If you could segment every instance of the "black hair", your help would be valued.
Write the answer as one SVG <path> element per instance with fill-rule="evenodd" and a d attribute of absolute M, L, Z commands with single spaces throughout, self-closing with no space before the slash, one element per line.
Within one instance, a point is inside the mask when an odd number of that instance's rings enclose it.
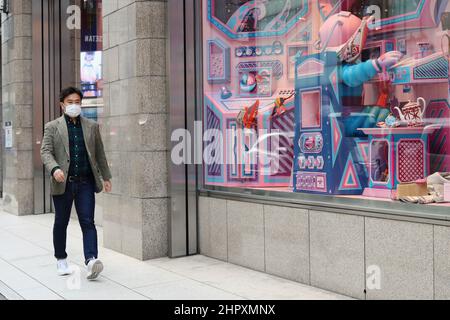
<path fill-rule="evenodd" d="M 83 99 L 83 93 L 78 88 L 74 87 L 67 87 L 60 92 L 60 96 L 59 97 L 61 102 L 63 103 L 65 99 L 69 96 L 73 94 L 78 94 L 81 100 Z"/>

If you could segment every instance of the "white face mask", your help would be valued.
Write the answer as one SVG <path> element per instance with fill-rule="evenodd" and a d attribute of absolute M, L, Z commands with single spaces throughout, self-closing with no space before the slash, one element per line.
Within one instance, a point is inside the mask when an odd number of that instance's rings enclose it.
<path fill-rule="evenodd" d="M 81 106 L 77 104 L 70 104 L 72 105 L 67 105 L 65 108 L 65 114 L 69 116 L 70 117 L 74 118 L 78 117 L 81 113 Z"/>

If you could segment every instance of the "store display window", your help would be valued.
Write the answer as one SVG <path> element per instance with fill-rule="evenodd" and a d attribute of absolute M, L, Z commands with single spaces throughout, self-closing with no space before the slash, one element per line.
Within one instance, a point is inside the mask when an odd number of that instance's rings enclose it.
<path fill-rule="evenodd" d="M 450 139 L 449 60 L 450 43 L 449 22 L 450 4 L 448 0 L 217 0 L 202 0 L 203 86 L 202 122 L 205 135 L 202 181 L 204 187 L 241 188 L 252 190 L 269 190 L 294 194 L 307 194 L 379 201 L 425 203 L 420 197 L 432 195 L 433 201 L 426 201 L 427 205 L 449 206 L 450 195 L 435 190 L 450 190 L 450 188 L 433 188 L 437 174 L 441 184 L 450 184 Z"/>
<path fill-rule="evenodd" d="M 84 116 L 96 121 L 98 121 L 102 112 L 103 104 L 103 85 L 102 64 L 103 38 L 102 4 L 102 0 L 86 0 L 79 3 L 81 11 L 81 26 L 79 42 L 80 40 L 80 45 L 75 47 L 80 47 L 79 58 L 80 86 L 84 96 L 82 110 Z"/>

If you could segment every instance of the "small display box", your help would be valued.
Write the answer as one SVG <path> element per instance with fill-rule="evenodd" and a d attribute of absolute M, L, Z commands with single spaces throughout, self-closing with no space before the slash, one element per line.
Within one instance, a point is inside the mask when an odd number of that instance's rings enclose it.
<path fill-rule="evenodd" d="M 429 135 L 433 133 L 437 128 L 433 126 L 425 127 L 378 128 L 367 128 L 359 129 L 369 136 L 368 155 L 366 162 L 369 175 L 369 187 L 365 189 L 363 195 L 373 197 L 396 199 L 397 184 L 404 183 L 413 182 L 427 177 L 429 173 Z"/>
<path fill-rule="evenodd" d="M 274 94 L 275 88 L 275 84 L 274 80 L 279 80 L 283 73 L 283 67 L 280 61 L 276 60 L 275 61 L 259 62 L 245 62 L 239 63 L 236 69 L 238 78 L 236 91 L 241 99 L 242 98 L 270 97 Z"/>
<path fill-rule="evenodd" d="M 208 41 L 208 57 L 207 74 L 208 82 L 213 83 L 230 83 L 230 50 L 229 46 L 225 44 L 221 41 L 217 39 Z"/>

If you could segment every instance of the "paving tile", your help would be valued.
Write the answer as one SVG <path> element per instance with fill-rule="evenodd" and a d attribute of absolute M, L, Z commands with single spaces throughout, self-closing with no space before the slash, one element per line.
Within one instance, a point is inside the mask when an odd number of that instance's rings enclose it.
<path fill-rule="evenodd" d="M 176 258 L 172 259 L 167 257 L 151 260 L 145 262 L 146 264 L 158 267 L 178 273 L 182 273 L 186 270 L 188 270 L 202 267 L 215 265 L 220 264 L 226 263 L 217 259 L 211 258 L 201 255 L 192 255 L 194 256 Z"/>
<path fill-rule="evenodd" d="M 19 225 L 23 224 L 23 219 L 22 221 L 21 217 L 10 214 L 0 214 L 0 228 L 6 227 L 9 226 Z"/>
<path fill-rule="evenodd" d="M 68 232 L 67 249 L 69 255 L 68 259 L 74 274 L 65 277 L 57 276 L 51 236 L 53 216 L 49 215 L 18 217 L 0 212 L 0 281 L 26 299 L 74 299 L 102 300 L 181 299 L 231 299 L 345 299 L 345 297 L 283 279 L 211 258 L 199 255 L 174 259 L 162 258 L 144 262 L 100 246 L 99 255 L 105 266 L 104 271 L 97 281 L 91 282 L 86 279 L 81 233 L 77 221 L 72 221 Z M 102 235 L 103 228 L 98 227 L 99 239 Z"/>
<path fill-rule="evenodd" d="M 28 259 L 24 259 L 15 262 L 20 269 L 41 283 L 45 284 L 46 287 L 66 299 L 73 299 L 77 300 L 81 299 L 104 300 L 110 299 L 115 300 L 141 299 L 145 298 L 122 285 L 100 276 L 98 280 L 94 282 L 86 280 L 86 269 L 81 265 L 73 263 L 69 264 L 73 271 L 72 275 L 66 276 L 58 276 L 56 273 L 56 268 L 51 256 L 47 256 L 46 258 L 42 257 Z"/>
<path fill-rule="evenodd" d="M 24 300 L 24 298 L 17 293 L 4 283 L 1 280 L 0 282 L 0 300 L 13 300 L 15 301 L 20 300 Z"/>
<path fill-rule="evenodd" d="M 33 215 L 25 216 L 21 217 L 21 222 L 25 221 L 29 223 L 37 224 L 42 226 L 49 227 L 49 228 L 53 227 L 54 219 L 54 214 L 41 214 L 37 215 Z"/>
<path fill-rule="evenodd" d="M 52 242 L 52 230 L 47 227 L 38 224 L 32 223 L 26 223 L 26 224 L 10 226 L 2 228 L 5 230 L 17 236 L 24 240 L 29 241 L 33 243 L 40 242 Z"/>
<path fill-rule="evenodd" d="M 61 296 L 52 291 L 47 288 L 43 287 L 39 287 L 41 288 L 27 289 L 16 292 L 26 300 L 65 300 Z"/>
<path fill-rule="evenodd" d="M 184 277 L 163 269 L 151 266 L 141 262 L 141 263 L 128 264 L 113 262 L 108 263 L 108 260 L 103 260 L 105 267 L 104 271 L 102 275 L 107 278 L 116 281 L 129 288 L 134 288 L 160 283 L 183 280 Z"/>
<path fill-rule="evenodd" d="M 35 256 L 47 254 L 49 252 L 41 248 L 29 241 L 24 240 L 10 233 L 3 229 L 0 233 L 0 258 L 8 261 L 25 257 Z"/>
<path fill-rule="evenodd" d="M 38 288 L 43 287 L 43 285 L 25 273 L 21 271 L 14 266 L 8 263 L 1 259 L 0 260 L 0 281 L 10 288 L 14 291 L 29 289 L 34 289 Z"/>
<path fill-rule="evenodd" d="M 281 299 L 285 300 L 320 299 L 347 299 L 347 297 L 334 294 L 318 289 L 310 287 L 291 281 L 280 278 L 227 263 L 221 263 L 208 266 L 186 269 L 183 271 L 183 275 L 189 278 L 212 286 L 248 299 Z"/>
<path fill-rule="evenodd" d="M 137 291 L 154 300 L 242 300 L 243 298 L 224 291 L 193 280 L 184 280 L 180 281 L 177 281 L 134 289 Z"/>

